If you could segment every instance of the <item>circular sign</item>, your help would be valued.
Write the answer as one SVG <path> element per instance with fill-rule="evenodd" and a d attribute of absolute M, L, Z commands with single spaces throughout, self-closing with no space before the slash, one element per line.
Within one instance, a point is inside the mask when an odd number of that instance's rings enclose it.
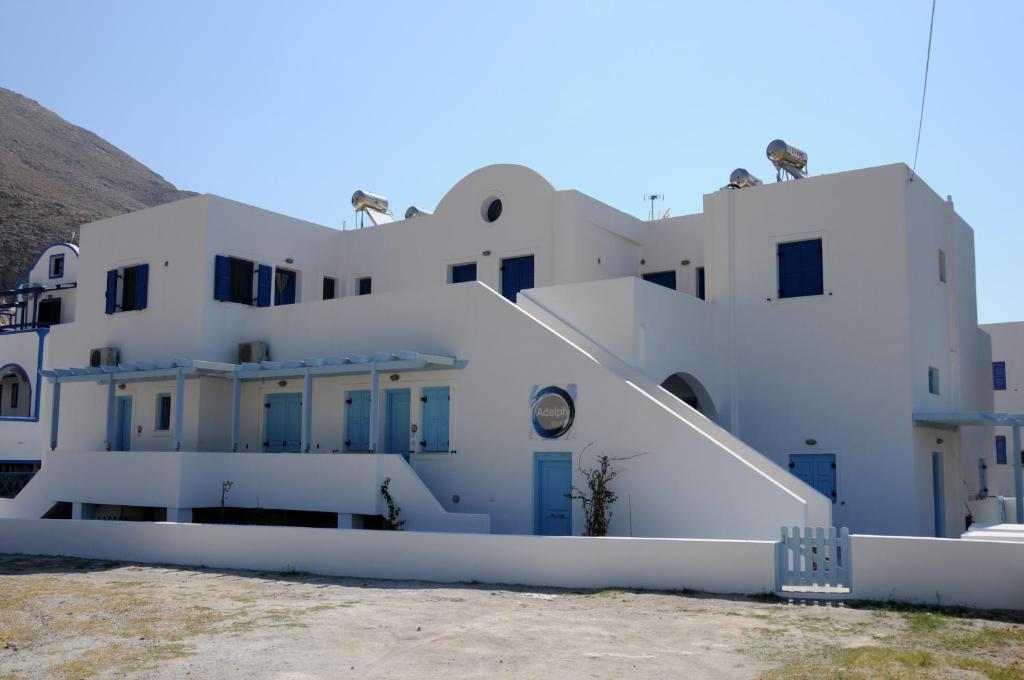
<path fill-rule="evenodd" d="M 571 395 L 564 389 L 554 386 L 539 389 L 532 399 L 532 420 L 536 433 L 545 438 L 557 438 L 567 433 L 573 425 L 575 414 L 575 406 Z"/>

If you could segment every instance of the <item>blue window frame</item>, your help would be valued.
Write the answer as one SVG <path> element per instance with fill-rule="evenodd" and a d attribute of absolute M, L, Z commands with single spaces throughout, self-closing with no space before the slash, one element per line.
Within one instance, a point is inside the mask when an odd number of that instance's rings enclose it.
<path fill-rule="evenodd" d="M 476 281 L 477 277 L 477 267 L 476 263 L 468 263 L 464 264 L 451 266 L 451 284 Z"/>
<path fill-rule="evenodd" d="M 1007 456 L 1006 437 L 1003 435 L 997 435 L 995 439 L 996 459 L 996 463 L 1000 465 L 1007 465 Z"/>
<path fill-rule="evenodd" d="M 992 363 L 993 381 L 994 390 L 1002 391 L 1007 389 L 1006 382 L 1006 365 L 1004 361 L 997 361 Z"/>
<path fill-rule="evenodd" d="M 669 271 L 655 272 L 647 273 L 642 275 L 643 280 L 674 290 L 676 290 L 676 273 L 673 269 Z"/>
<path fill-rule="evenodd" d="M 168 393 L 157 394 L 156 405 L 155 424 L 154 429 L 158 431 L 169 431 L 171 419 L 171 395 Z"/>
<path fill-rule="evenodd" d="M 18 383 L 12 383 L 10 386 L 10 408 L 14 409 L 18 407 L 19 398 L 20 384 Z"/>
<path fill-rule="evenodd" d="M 244 259 L 217 254 L 215 258 L 215 272 L 214 299 L 220 301 L 264 307 L 270 306 L 273 283 L 273 268 L 267 265 L 259 265 Z M 253 277 L 257 276 L 256 297 L 253 296 Z"/>
<path fill-rule="evenodd" d="M 105 298 L 105 314 L 113 314 L 119 312 L 147 309 L 148 301 L 148 282 L 149 264 L 141 264 L 107 271 Z"/>
<path fill-rule="evenodd" d="M 928 388 L 930 393 L 936 395 L 940 395 L 940 378 L 939 369 L 933 367 L 929 367 L 928 372 Z"/>
<path fill-rule="evenodd" d="M 52 279 L 63 277 L 65 266 L 65 254 L 55 254 L 50 256 L 49 263 L 49 278 Z"/>
<path fill-rule="evenodd" d="M 705 267 L 696 267 L 696 296 L 698 299 L 705 300 Z"/>
<path fill-rule="evenodd" d="M 275 270 L 274 305 L 281 305 L 294 304 L 296 300 L 297 276 L 296 272 L 288 269 L 279 268 Z"/>
<path fill-rule="evenodd" d="M 501 293 L 508 300 L 515 303 L 518 292 L 522 290 L 534 288 L 534 255 L 527 255 L 518 257 L 506 258 L 501 261 Z"/>
<path fill-rule="evenodd" d="M 421 416 L 422 439 L 420 444 L 424 452 L 448 452 L 450 443 L 450 396 L 449 387 L 424 387 L 421 398 L 422 405 Z"/>
<path fill-rule="evenodd" d="M 800 479 L 830 499 L 834 504 L 837 500 L 836 463 L 836 454 L 791 454 L 789 464 L 790 471 Z"/>
<path fill-rule="evenodd" d="M 823 294 L 823 261 L 822 238 L 791 242 L 779 243 L 777 247 L 778 273 L 778 298 L 788 298 L 819 295 Z"/>
<path fill-rule="evenodd" d="M 357 280 L 357 294 L 361 296 L 371 294 L 372 288 L 372 277 L 362 277 Z"/>

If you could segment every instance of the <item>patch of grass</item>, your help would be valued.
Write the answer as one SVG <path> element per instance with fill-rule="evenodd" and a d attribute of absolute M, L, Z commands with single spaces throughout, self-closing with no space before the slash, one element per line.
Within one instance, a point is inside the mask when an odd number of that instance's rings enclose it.
<path fill-rule="evenodd" d="M 942 614 L 935 612 L 917 612 L 902 615 L 909 631 L 915 635 L 932 635 L 948 626 L 950 622 L 950 618 Z"/>
<path fill-rule="evenodd" d="M 971 657 L 959 657 L 951 660 L 951 665 L 962 670 L 968 670 L 982 673 L 990 680 L 1018 680 L 1024 676 L 1024 661 L 1016 661 L 1007 666 L 1000 666 L 988 660 Z"/>
<path fill-rule="evenodd" d="M 82 654 L 78 658 L 55 666 L 52 670 L 66 680 L 80 680 L 96 677 L 111 671 L 122 674 L 139 672 L 154 669 L 158 662 L 182 657 L 193 653 L 182 643 L 171 643 L 139 648 L 131 648 L 121 644 L 110 644 L 92 649 Z"/>
<path fill-rule="evenodd" d="M 930 652 L 903 648 L 883 647 L 855 647 L 828 650 L 825 654 L 803 657 L 769 673 L 764 676 L 775 680 L 815 680 L 822 678 L 841 680 L 857 678 L 875 678 L 889 680 L 909 680 L 931 677 L 930 671 L 936 669 L 939 663 L 938 658 Z"/>

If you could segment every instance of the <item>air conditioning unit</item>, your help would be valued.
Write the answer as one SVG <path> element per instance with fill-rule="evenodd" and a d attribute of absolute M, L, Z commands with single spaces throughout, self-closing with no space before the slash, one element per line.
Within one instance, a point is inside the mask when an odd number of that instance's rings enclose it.
<path fill-rule="evenodd" d="M 116 366 L 119 362 L 119 353 L 118 348 L 108 347 L 96 348 L 90 350 L 89 359 L 89 367 L 112 366 Z"/>
<path fill-rule="evenodd" d="M 238 363 L 257 363 L 263 361 L 269 360 L 269 349 L 267 343 L 259 341 L 239 343 L 238 348 Z"/>

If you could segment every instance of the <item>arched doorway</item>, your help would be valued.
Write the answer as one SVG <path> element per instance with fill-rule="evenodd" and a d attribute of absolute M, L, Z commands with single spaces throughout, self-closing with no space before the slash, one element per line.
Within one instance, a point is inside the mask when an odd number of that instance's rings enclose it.
<path fill-rule="evenodd" d="M 22 367 L 16 364 L 9 364 L 0 368 L 0 417 L 31 417 L 31 384 L 25 371 Z"/>
<path fill-rule="evenodd" d="M 691 374 L 683 372 L 677 372 L 668 377 L 661 383 L 661 387 L 700 413 L 713 420 L 717 419 L 717 413 L 707 389 L 695 378 Z"/>

